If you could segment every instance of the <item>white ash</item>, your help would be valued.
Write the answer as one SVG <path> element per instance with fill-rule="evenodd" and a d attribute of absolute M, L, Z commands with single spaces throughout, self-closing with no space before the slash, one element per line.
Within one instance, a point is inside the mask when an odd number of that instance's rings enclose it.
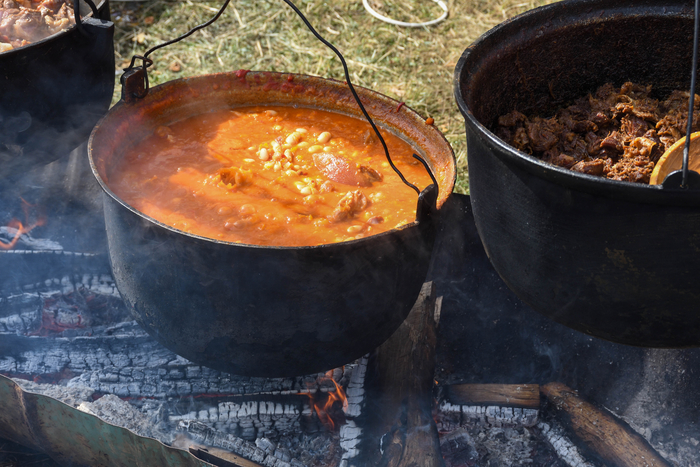
<path fill-rule="evenodd" d="M 218 431 L 200 422 L 180 421 L 177 430 L 184 431 L 195 441 L 204 445 L 222 448 L 237 454 L 249 460 L 267 467 L 305 467 L 304 463 L 300 460 L 292 457 L 289 449 L 276 443 L 268 438 L 259 438 L 254 442 L 247 441 L 238 437 Z"/>
<path fill-rule="evenodd" d="M 326 391 L 335 389 L 333 383 L 322 374 L 291 378 L 255 378 L 234 376 L 194 364 L 167 350 L 149 336 L 125 313 L 122 317 L 124 321 L 97 326 L 85 325 L 47 337 L 31 336 L 41 319 L 44 296 L 25 294 L 14 299 L 9 307 L 0 307 L 0 336 L 13 351 L 0 356 L 0 373 L 12 375 L 30 375 L 40 378 L 45 375 L 68 374 L 78 375 L 68 384 L 89 387 L 98 392 L 126 397 L 151 397 L 158 398 L 186 396 L 192 394 L 219 394 L 232 395 L 255 394 L 298 394 L 303 392 Z M 342 384 L 347 384 L 355 365 L 346 365 L 345 370 L 337 368 L 335 377 Z M 77 321 L 72 317 L 59 318 L 57 313 L 54 319 L 65 319 L 64 326 Z M 90 323 L 90 317 L 84 314 L 83 323 Z"/>
<path fill-rule="evenodd" d="M 362 408 L 364 401 L 364 383 L 368 360 L 368 356 L 365 356 L 358 360 L 352 371 L 351 376 L 346 389 L 347 405 L 344 409 L 344 412 L 347 418 L 358 418 L 361 414 Z"/>
<path fill-rule="evenodd" d="M 566 466 L 563 462 L 547 443 L 537 427 L 539 410 L 509 407 L 457 405 L 443 399 L 438 406 L 435 418 L 440 436 L 441 450 L 447 466 L 476 465 L 501 465 Z"/>
<path fill-rule="evenodd" d="M 20 386 L 25 391 L 50 397 L 66 404 L 72 407 L 76 408 L 82 403 L 92 401 L 94 392 L 91 388 L 76 386 L 70 388 L 63 386 L 51 384 L 42 384 L 18 378 L 12 378 L 14 382 Z"/>
<path fill-rule="evenodd" d="M 440 437 L 441 449 L 447 466 L 456 465 L 465 465 L 466 460 L 474 465 L 506 465 L 510 466 L 521 465 L 539 465 L 535 459 L 538 442 L 538 433 L 532 429 L 523 426 L 515 427 L 490 427 L 482 425 L 463 426 L 453 432 L 442 433 Z"/>
<path fill-rule="evenodd" d="M 478 406 L 458 405 L 452 404 L 447 401 L 442 401 L 439 406 L 439 414 L 437 422 L 439 430 L 450 431 L 460 426 L 469 425 L 479 425 L 487 427 L 531 427 L 537 424 L 540 410 L 536 409 L 491 406 Z"/>
<path fill-rule="evenodd" d="M 475 465 L 480 456 L 476 448 L 476 444 L 465 427 L 461 427 L 440 436 L 440 445 L 442 456 L 447 460 L 449 465 Z"/>
<path fill-rule="evenodd" d="M 341 459 L 340 467 L 346 467 L 359 453 L 358 446 L 362 432 L 362 429 L 356 425 L 355 419 L 361 415 L 365 400 L 364 384 L 368 360 L 367 355 L 358 360 L 354 368 L 346 389 L 347 403 L 344 408 L 344 412 L 346 417 L 346 423 L 340 429 L 340 445 L 343 452 Z"/>
<path fill-rule="evenodd" d="M 684 411 L 682 393 L 686 391 L 696 391 L 696 384 L 692 377 L 692 367 L 684 356 L 684 351 L 679 349 L 646 349 L 641 380 L 627 408 L 621 411 L 616 407 L 606 407 L 610 412 L 615 414 L 625 421 L 638 433 L 664 458 L 677 467 L 697 467 L 700 461 L 700 428 L 697 423 L 685 423 L 677 420 Z M 675 384 L 667 384 L 670 380 Z"/>
<path fill-rule="evenodd" d="M 26 254 L 28 250 L 35 251 L 62 251 L 64 247 L 57 242 L 47 239 L 33 238 L 30 233 L 23 233 L 18 239 L 14 250 L 7 250 Z M 12 227 L 4 226 L 0 226 L 0 239 L 5 243 L 10 243 L 17 234 L 18 230 Z"/>
<path fill-rule="evenodd" d="M 127 402 L 114 395 L 106 395 L 93 402 L 83 402 L 77 408 L 82 411 L 96 416 L 108 423 L 125 428 L 140 436 L 153 438 L 167 444 L 171 443 L 174 437 L 171 433 L 156 417 L 145 414 Z"/>
<path fill-rule="evenodd" d="M 287 395 L 284 399 L 273 400 L 250 400 L 228 401 L 219 402 L 215 405 L 209 405 L 205 402 L 190 402 L 187 412 L 179 411 L 177 405 L 171 409 L 168 419 L 172 425 L 177 425 L 180 421 L 204 423 L 220 431 L 236 435 L 247 440 L 253 440 L 260 437 L 278 438 L 283 435 L 301 430 L 301 414 L 307 402 L 304 398 Z"/>
<path fill-rule="evenodd" d="M 94 293 L 98 293 L 110 296 L 118 297 L 119 293 L 111 276 L 104 274 L 80 274 L 72 276 L 65 276 L 48 279 L 39 282 L 24 284 L 21 289 L 24 293 L 35 294 L 40 293 L 45 294 L 60 293 L 67 294 L 73 292 L 78 288 L 83 287 Z M 89 258 L 97 255 L 87 253 L 78 253 L 57 251 L 52 254 L 80 258 Z M 0 254 L 8 254 L 10 253 L 21 254 L 22 251 L 9 250 L 0 252 Z M 15 294 L 3 298 L 14 298 L 19 294 Z"/>
<path fill-rule="evenodd" d="M 140 328 L 127 313 L 114 313 L 92 317 L 80 308 L 80 296 L 71 303 L 66 295 L 76 293 L 102 295 L 87 288 L 99 289 L 113 286 L 108 277 L 84 275 L 42 285 L 58 285 L 49 294 L 37 290 L 0 299 L 0 373 L 54 382 L 40 385 L 24 381 L 20 383 L 56 399 L 96 415 L 106 421 L 168 444 L 174 441 L 177 423 L 204 423 L 218 433 L 251 443 L 264 438 L 277 444 L 276 459 L 291 464 L 295 458 L 303 465 L 317 465 L 320 458 L 324 465 L 338 465 L 342 454 L 354 455 L 356 442 L 360 432 L 351 419 L 361 413 L 366 359 L 325 373 L 292 378 L 254 378 L 231 375 L 197 365 L 165 349 Z M 322 426 L 310 404 L 310 395 L 336 390 L 331 377 L 341 386 L 350 388 L 350 401 L 344 408 L 346 418 L 350 423 L 342 429 L 344 452 L 340 446 L 339 434 L 331 432 Z M 34 335 L 46 309 L 47 299 L 53 300 L 53 322 L 58 328 L 42 335 Z M 123 303 L 112 295 L 110 299 Z"/>
<path fill-rule="evenodd" d="M 595 465 L 590 463 L 583 457 L 578 449 L 569 439 L 565 434 L 563 429 L 553 422 L 547 422 L 541 421 L 537 425 L 543 435 L 562 460 L 570 467 L 595 467 Z"/>

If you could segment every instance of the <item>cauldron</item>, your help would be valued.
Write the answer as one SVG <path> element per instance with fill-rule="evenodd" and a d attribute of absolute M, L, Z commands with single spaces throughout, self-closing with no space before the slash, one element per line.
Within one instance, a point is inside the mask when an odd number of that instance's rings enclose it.
<path fill-rule="evenodd" d="M 455 70 L 455 96 L 466 123 L 471 203 L 479 234 L 491 263 L 510 288 L 533 309 L 565 325 L 588 334 L 619 343 L 652 347 L 684 347 L 700 345 L 700 211 L 700 192 L 621 182 L 570 171 L 548 164 L 508 146 L 491 132 L 498 117 L 514 110 L 546 117 L 610 81 L 618 87 L 627 81 L 652 85 L 657 98 L 664 98 L 674 89 L 689 89 L 693 38 L 693 13 L 691 3 L 683 1 L 572 0 L 529 11 L 490 30 L 465 50 Z"/>
<path fill-rule="evenodd" d="M 111 102 L 114 86 L 114 58 L 113 37 L 114 25 L 110 21 L 108 0 L 97 2 L 97 17 L 93 17 L 90 8 L 81 0 L 82 28 L 78 28 L 75 24 L 65 30 L 21 48 L 14 49 L 0 54 L 0 178 L 20 176 L 33 166 L 46 164 L 63 156 L 85 141 L 96 123 L 107 111 Z"/>
<path fill-rule="evenodd" d="M 439 195 L 433 184 L 418 197 L 417 221 L 396 230 L 354 241 L 309 247 L 267 247 L 218 241 L 178 231 L 140 213 L 118 198 L 109 188 L 110 169 L 120 158 L 124 150 L 154 132 L 156 128 L 201 113 L 247 105 L 280 105 L 318 108 L 363 118 L 347 86 L 342 82 L 301 75 L 261 72 L 233 72 L 175 80 L 151 89 L 145 98 L 116 104 L 95 128 L 87 145 L 92 169 L 105 193 L 104 206 L 110 261 L 117 287 L 136 320 L 165 347 L 196 363 L 235 374 L 266 377 L 300 375 L 323 371 L 348 363 L 377 347 L 396 330 L 409 312 L 425 279 L 435 237 L 439 208 L 451 193 L 455 179 L 454 153 L 442 135 L 415 112 L 380 94 L 358 87 L 362 102 L 383 131 L 392 131 L 411 144 L 428 163 L 439 184 Z"/>

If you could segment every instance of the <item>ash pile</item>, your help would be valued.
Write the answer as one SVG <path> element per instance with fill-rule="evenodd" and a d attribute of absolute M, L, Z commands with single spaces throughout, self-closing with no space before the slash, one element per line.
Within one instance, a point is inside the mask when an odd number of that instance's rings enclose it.
<path fill-rule="evenodd" d="M 187 449 L 192 443 L 228 449 L 261 465 L 288 466 L 336 465 L 353 454 L 353 430 L 346 429 L 360 412 L 355 387 L 360 387 L 363 374 L 362 360 L 326 373 L 292 378 L 257 378 L 231 375 L 194 364 L 172 353 L 156 342 L 132 320 L 109 274 L 83 274 L 63 277 L 25 286 L 22 292 L 4 295 L 0 301 L 0 374 L 11 378 L 27 391 L 46 395 L 142 436 L 154 438 L 165 444 Z"/>

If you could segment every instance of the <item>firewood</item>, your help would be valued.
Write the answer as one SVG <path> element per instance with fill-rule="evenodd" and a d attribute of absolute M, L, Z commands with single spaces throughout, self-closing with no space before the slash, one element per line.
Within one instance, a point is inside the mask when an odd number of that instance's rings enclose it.
<path fill-rule="evenodd" d="M 446 398 L 451 404 L 470 405 L 478 405 L 523 408 L 539 409 L 540 405 L 540 396 L 539 385 L 535 384 L 462 384 L 446 386 Z"/>
<path fill-rule="evenodd" d="M 228 451 L 222 449 L 197 445 L 193 445 L 189 447 L 189 452 L 198 458 L 216 466 L 221 467 L 263 467 L 259 464 L 248 460 Z"/>
<path fill-rule="evenodd" d="M 362 465 L 379 465 L 391 467 L 440 467 L 444 465 L 440 450 L 437 428 L 432 416 L 432 390 L 434 383 L 436 333 L 435 311 L 435 290 L 432 282 L 424 284 L 419 297 L 407 318 L 398 330 L 371 355 L 368 370 L 368 399 L 377 403 L 378 410 L 372 411 L 368 439 L 381 440 L 383 453 L 363 454 L 369 459 Z M 374 446 L 378 452 L 379 446 Z"/>
<path fill-rule="evenodd" d="M 581 398 L 575 391 L 561 383 L 553 382 L 540 387 L 542 392 L 551 405 L 557 418 L 575 437 L 572 441 L 577 441 L 593 455 L 598 458 L 608 467 L 669 467 L 672 465 L 661 457 L 649 444 L 644 438 L 632 430 L 628 425 L 605 410 L 597 407 Z"/>

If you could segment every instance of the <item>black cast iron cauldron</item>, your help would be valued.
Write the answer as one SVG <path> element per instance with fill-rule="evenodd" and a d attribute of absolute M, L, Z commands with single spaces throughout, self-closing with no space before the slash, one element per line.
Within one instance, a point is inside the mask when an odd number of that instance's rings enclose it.
<path fill-rule="evenodd" d="M 692 3 L 687 1 L 573 0 L 542 7 L 505 22 L 490 31 L 465 50 L 455 70 L 455 96 L 466 123 L 471 200 L 478 231 L 491 262 L 508 286 L 528 305 L 556 321 L 591 335 L 624 344 L 654 347 L 683 347 L 700 345 L 700 191 L 678 190 L 614 181 L 569 171 L 540 161 L 505 144 L 490 131 L 499 116 L 516 109 L 524 113 L 548 116 L 607 82 L 620 86 L 626 81 L 653 85 L 657 97 L 666 97 L 673 89 L 689 89 L 693 36 Z"/>
<path fill-rule="evenodd" d="M 427 273 L 436 231 L 437 211 L 452 191 L 455 178 L 454 155 L 444 137 L 415 112 L 378 93 L 357 88 L 364 105 L 380 127 L 394 132 L 413 145 L 414 149 L 427 160 L 439 184 L 439 199 L 433 189 L 425 189 L 418 201 L 417 222 L 389 232 L 349 242 L 309 247 L 266 247 L 217 241 L 178 231 L 140 213 L 118 198 L 109 188 L 110 167 L 119 161 L 124 149 L 150 135 L 159 126 L 212 110 L 263 104 L 319 108 L 363 118 L 345 83 L 308 76 L 263 72 L 231 73 L 180 79 L 151 89 L 144 99 L 116 104 L 95 128 L 87 145 L 94 174 L 105 191 L 104 206 L 110 258 L 115 281 L 121 294 L 137 321 L 164 346 L 193 362 L 235 374 L 266 377 L 300 375 L 327 370 L 345 364 L 376 348 L 396 330 L 414 304 Z"/>
<path fill-rule="evenodd" d="M 93 18 L 90 8 L 82 1 L 80 6 L 83 24 L 80 30 L 74 25 L 65 30 L 27 46 L 0 53 L 0 177 L 4 178 L 21 174 L 33 166 L 48 163 L 65 155 L 87 139 L 93 127 L 109 108 L 114 88 L 114 60 L 113 37 L 114 25 L 110 21 L 109 5 L 107 0 L 96 2 L 98 16 Z"/>

